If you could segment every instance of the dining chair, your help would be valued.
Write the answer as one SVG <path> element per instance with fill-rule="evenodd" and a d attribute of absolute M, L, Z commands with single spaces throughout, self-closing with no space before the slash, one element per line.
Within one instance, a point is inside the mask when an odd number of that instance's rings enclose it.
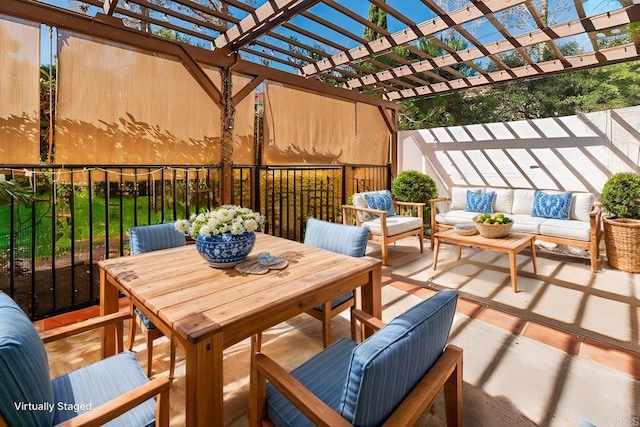
<path fill-rule="evenodd" d="M 116 426 L 155 426 L 164 427 L 169 426 L 169 405 L 170 381 L 164 376 L 150 381 L 132 353 L 124 352 L 80 368 L 51 380 L 49 374 L 49 365 L 44 344 L 107 325 L 116 325 L 119 332 L 119 347 L 122 347 L 122 321 L 129 318 L 129 312 L 120 312 L 49 330 L 39 334 L 25 313 L 10 296 L 0 291 L 0 385 L 0 426 L 24 427 L 39 426 L 95 426 L 99 425 Z"/>
<path fill-rule="evenodd" d="M 345 338 L 327 348 L 289 373 L 272 359 L 262 353 L 253 353 L 251 365 L 249 426 L 267 425 L 304 427 L 316 425 L 329 426 L 376 426 L 385 425 L 402 426 L 415 425 L 434 402 L 444 387 L 445 407 L 448 427 L 462 426 L 462 349 L 452 345 L 446 346 L 455 311 L 458 294 L 452 290 L 445 290 L 421 302 L 387 324 L 359 310 L 354 310 L 353 315 L 368 326 L 380 330 L 360 344 Z"/>
<path fill-rule="evenodd" d="M 159 250 L 182 246 L 186 245 L 186 239 L 184 234 L 175 230 L 174 223 L 161 224 L 131 227 L 130 232 L 130 241 L 131 255 L 135 255 Z M 147 375 L 151 376 L 152 371 L 153 341 L 163 336 L 163 332 L 154 325 L 144 314 L 141 310 L 132 304 L 131 307 L 131 315 L 132 319 L 129 333 L 128 348 L 131 352 L 134 344 L 136 332 L 136 326 L 139 326 L 145 338 L 147 353 Z M 170 371 L 169 378 L 173 380 L 175 369 L 175 345 L 170 338 Z"/>
<path fill-rule="evenodd" d="M 311 246 L 354 257 L 361 257 L 365 255 L 369 233 L 367 228 L 328 222 L 309 217 L 306 224 L 304 244 Z M 356 306 L 356 294 L 353 290 L 342 295 L 309 310 L 306 313 L 322 322 L 322 338 L 324 348 L 328 347 L 331 342 L 331 319 L 349 307 L 352 311 Z M 356 331 L 356 325 L 351 316 L 351 336 L 355 341 Z M 261 334 L 257 335 L 257 349 L 261 349 Z"/>

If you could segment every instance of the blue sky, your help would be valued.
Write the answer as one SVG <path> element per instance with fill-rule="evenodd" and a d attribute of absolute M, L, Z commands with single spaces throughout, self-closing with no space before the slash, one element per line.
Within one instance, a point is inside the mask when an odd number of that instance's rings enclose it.
<path fill-rule="evenodd" d="M 341 14 L 323 3 L 320 3 L 309 10 L 317 15 L 356 35 L 361 37 L 363 32 L 362 24 Z M 295 25 L 301 26 L 310 31 L 335 42 L 347 48 L 352 48 L 358 45 L 356 41 L 348 37 L 341 35 L 302 16 L 298 16 L 291 21 Z M 415 0 L 387 0 L 388 4 L 406 15 L 415 22 L 420 23 L 435 18 L 421 1 Z M 504 38 L 484 18 L 479 20 L 479 25 L 465 25 L 480 41 L 485 43 Z M 588 0 L 582 4 L 588 14 L 597 14 L 621 8 L 619 1 L 607 0 Z M 364 1 L 342 0 L 337 0 L 338 3 L 350 9 L 361 16 L 368 17 L 369 3 Z M 41 58 L 43 63 L 48 63 L 50 58 L 49 47 L 49 31 L 42 31 Z M 549 10 L 557 10 L 563 5 L 573 5 L 573 0 L 549 0 Z M 404 24 L 389 16 L 388 25 L 391 33 L 405 29 Z M 46 3 L 58 6 L 67 7 L 73 3 L 69 0 L 40 0 Z M 562 12 L 556 20 L 576 19 L 575 13 L 572 8 L 567 12 Z M 452 0 L 448 2 L 441 2 L 449 4 L 452 11 L 467 3 Z M 588 38 L 582 37 L 575 40 L 582 46 L 590 50 Z M 269 38 L 268 43 L 287 49 L 286 44 L 273 38 Z M 283 28 L 275 30 L 287 38 L 295 33 Z M 304 36 L 296 35 L 301 42 L 313 46 L 314 42 Z M 231 13 L 239 17 L 243 16 L 239 10 L 232 8 Z M 90 16 L 100 9 L 92 7 L 90 11 Z M 535 24 L 531 22 L 525 23 L 532 30 Z M 55 32 L 53 43 L 55 52 Z M 257 0 L 258 5 L 263 0 Z M 124 4 L 124 0 L 119 1 Z"/>

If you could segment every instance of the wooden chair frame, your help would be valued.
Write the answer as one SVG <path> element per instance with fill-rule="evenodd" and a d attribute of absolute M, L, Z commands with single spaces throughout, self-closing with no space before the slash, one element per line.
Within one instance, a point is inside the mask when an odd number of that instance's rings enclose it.
<path fill-rule="evenodd" d="M 152 374 L 153 350 L 153 341 L 166 335 L 158 328 L 149 329 L 145 326 L 140 317 L 135 312 L 136 307 L 132 304 L 130 304 L 130 310 L 131 320 L 127 348 L 131 352 L 135 341 L 136 331 L 136 327 L 140 327 L 145 340 L 147 352 L 147 375 L 149 378 Z M 173 339 L 169 338 L 170 344 L 170 368 L 169 379 L 173 381 L 175 372 L 176 347 Z"/>
<path fill-rule="evenodd" d="M 449 344 L 434 365 L 416 385 L 386 421 L 383 425 L 400 427 L 415 425 L 425 412 L 432 406 L 440 392 L 444 388 L 446 418 L 448 427 L 461 427 L 463 423 L 462 398 L 462 348 Z M 307 417 L 316 425 L 331 427 L 350 426 L 351 424 L 307 389 L 287 371 L 266 355 L 252 351 L 250 386 L 249 426 L 253 427 L 273 425 L 265 419 L 266 407 L 266 380 L 268 380 Z M 356 308 L 352 313 L 364 325 L 380 330 L 385 324 L 381 321 Z"/>
<path fill-rule="evenodd" d="M 156 427 L 168 427 L 170 415 L 169 407 L 170 385 L 169 378 L 162 377 L 151 380 L 145 384 L 95 408 L 57 425 L 57 427 L 94 426 L 100 426 L 117 417 L 155 396 L 158 396 L 156 403 Z M 117 343 L 119 352 L 123 351 L 123 321 L 130 318 L 130 313 L 123 311 L 107 315 L 93 318 L 70 325 L 49 330 L 40 333 L 41 338 L 45 344 L 105 326 L 116 325 Z M 8 425 L 0 414 L 0 427 L 8 427 Z"/>
<path fill-rule="evenodd" d="M 420 203 L 393 201 L 394 207 L 398 212 L 417 210 L 417 214 L 421 221 L 420 227 L 409 231 L 394 235 L 389 236 L 386 232 L 387 228 L 387 213 L 386 211 L 348 205 L 342 205 L 343 215 L 343 223 L 348 225 L 351 217 L 355 218 L 355 224 L 362 227 L 362 222 L 358 213 L 367 213 L 380 217 L 380 224 L 381 234 L 375 234 L 371 231 L 368 239 L 381 245 L 382 257 L 383 265 L 388 265 L 388 245 L 402 239 L 413 236 L 417 236 L 420 244 L 420 252 L 423 253 L 424 245 L 424 209 L 425 203 Z"/>

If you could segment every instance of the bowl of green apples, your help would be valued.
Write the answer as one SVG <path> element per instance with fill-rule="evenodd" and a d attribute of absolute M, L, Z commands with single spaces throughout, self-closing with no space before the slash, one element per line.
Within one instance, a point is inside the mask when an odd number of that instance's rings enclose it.
<path fill-rule="evenodd" d="M 473 220 L 481 236 L 488 238 L 499 238 L 506 237 L 509 233 L 513 225 L 513 220 L 501 213 L 490 214 L 488 213 L 483 213 L 474 217 Z"/>

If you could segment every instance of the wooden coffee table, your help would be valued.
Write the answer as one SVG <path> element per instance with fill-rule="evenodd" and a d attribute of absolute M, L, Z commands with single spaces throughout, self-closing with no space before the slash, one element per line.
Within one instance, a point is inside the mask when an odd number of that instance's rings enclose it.
<path fill-rule="evenodd" d="M 530 248 L 531 252 L 531 256 L 534 272 L 537 273 L 536 256 L 534 241 L 534 235 L 522 233 L 511 233 L 507 236 L 502 238 L 487 238 L 483 237 L 478 234 L 472 235 L 462 235 L 454 230 L 449 230 L 434 233 L 434 255 L 433 268 L 436 270 L 439 252 L 440 243 L 448 243 L 458 245 L 458 260 L 461 258 L 462 246 L 471 247 L 476 247 L 482 249 L 509 254 L 510 266 L 510 273 L 513 292 L 518 292 L 517 281 L 517 272 L 516 255 L 526 248 Z"/>

